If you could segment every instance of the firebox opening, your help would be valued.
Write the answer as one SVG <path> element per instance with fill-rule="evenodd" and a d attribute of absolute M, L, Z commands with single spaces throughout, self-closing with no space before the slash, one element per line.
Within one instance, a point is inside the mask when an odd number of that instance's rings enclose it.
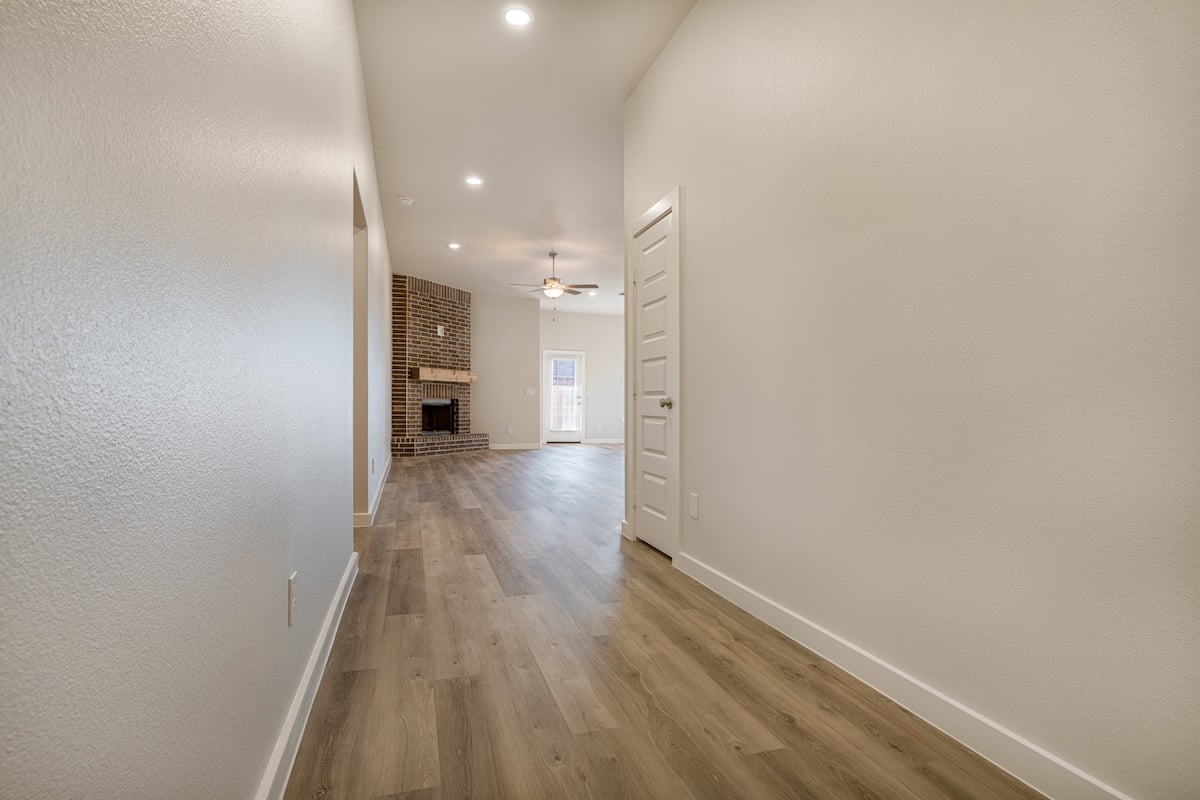
<path fill-rule="evenodd" d="M 422 403 L 422 435 L 454 434 L 457 412 L 457 400 L 433 398 L 423 398 Z"/>

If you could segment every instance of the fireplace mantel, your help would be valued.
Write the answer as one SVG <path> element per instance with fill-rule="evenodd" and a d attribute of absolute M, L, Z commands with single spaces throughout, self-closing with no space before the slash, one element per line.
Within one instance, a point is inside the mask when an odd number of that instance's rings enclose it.
<path fill-rule="evenodd" d="M 477 374 L 469 371 L 429 367 L 411 367 L 410 372 L 410 378 L 414 381 L 452 383 L 477 383 Z"/>

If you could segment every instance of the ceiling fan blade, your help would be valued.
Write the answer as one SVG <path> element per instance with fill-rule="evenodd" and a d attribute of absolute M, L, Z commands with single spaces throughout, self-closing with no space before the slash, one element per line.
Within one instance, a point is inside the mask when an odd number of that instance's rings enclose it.
<path fill-rule="evenodd" d="M 527 290 L 527 293 L 539 293 L 543 292 L 543 288 L 542 287 L 538 287 L 538 288 Z"/>
<path fill-rule="evenodd" d="M 600 287 L 595 284 L 569 284 L 567 287 L 577 289 L 597 289 Z"/>
<path fill-rule="evenodd" d="M 582 293 L 576 289 L 570 288 L 564 288 L 564 293 L 572 295 L 578 295 Z"/>
<path fill-rule="evenodd" d="M 539 288 L 543 286 L 543 284 L 528 284 L 512 283 L 507 284 L 511 286 L 522 287 L 537 287 Z"/>

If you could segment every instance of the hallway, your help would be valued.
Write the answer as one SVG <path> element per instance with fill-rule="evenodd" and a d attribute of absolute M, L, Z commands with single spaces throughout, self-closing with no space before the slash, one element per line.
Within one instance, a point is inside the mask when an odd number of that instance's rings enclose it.
<path fill-rule="evenodd" d="M 619 537 L 623 453 L 598 446 L 555 446 L 536 451 L 495 452 L 397 461 L 375 527 L 355 532 L 361 572 L 351 594 L 288 787 L 287 799 L 477 798 L 908 798 L 1036 798 L 1037 794 L 847 675 L 678 572 L 659 553 Z"/>

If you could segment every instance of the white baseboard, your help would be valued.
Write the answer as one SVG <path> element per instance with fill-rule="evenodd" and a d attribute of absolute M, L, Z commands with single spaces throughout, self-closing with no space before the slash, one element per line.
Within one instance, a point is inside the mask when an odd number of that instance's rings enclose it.
<path fill-rule="evenodd" d="M 352 553 L 341 580 L 327 613 L 294 696 L 255 796 L 255 800 L 280 800 L 283 796 L 321 679 L 348 598 L 358 572 L 358 553 Z"/>
<path fill-rule="evenodd" d="M 541 443 L 525 443 L 503 444 L 491 443 L 489 447 L 493 450 L 532 450 L 541 449 Z"/>
<path fill-rule="evenodd" d="M 375 498 L 371 503 L 369 512 L 356 512 L 353 516 L 353 527 L 357 528 L 373 526 L 392 465 L 392 456 L 389 455 Z"/>
<path fill-rule="evenodd" d="M 1129 800 L 1133 799 L 1065 761 L 832 632 L 827 630 L 690 556 L 681 553 L 674 560 L 675 567 L 784 634 L 832 662 L 1043 794 L 1056 800 Z"/>
<path fill-rule="evenodd" d="M 586 438 L 582 440 L 582 444 L 624 444 L 624 438 Z"/>
<path fill-rule="evenodd" d="M 623 519 L 620 527 L 621 533 L 626 539 L 635 540 L 634 533 L 632 527 L 627 520 Z"/>

